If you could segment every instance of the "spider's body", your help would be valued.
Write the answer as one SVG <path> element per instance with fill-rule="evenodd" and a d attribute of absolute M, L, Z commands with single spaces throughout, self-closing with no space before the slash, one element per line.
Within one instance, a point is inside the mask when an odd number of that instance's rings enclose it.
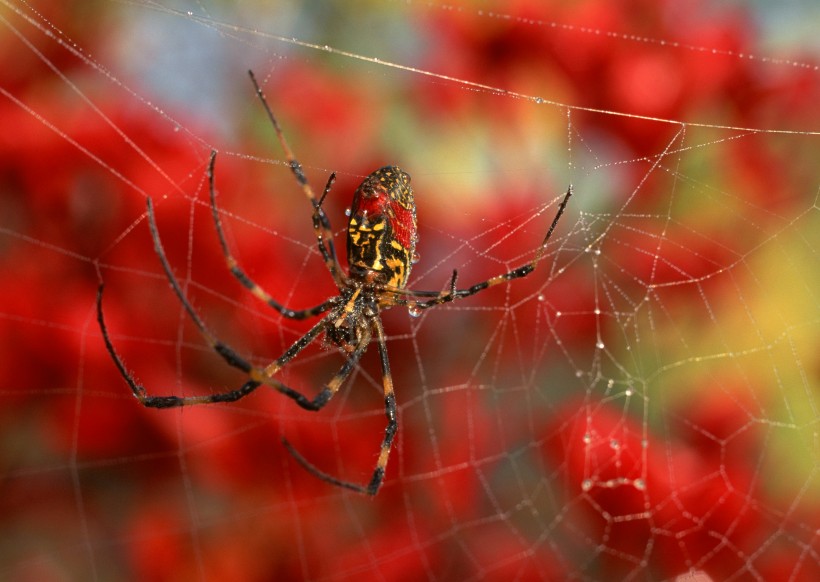
<path fill-rule="evenodd" d="M 348 288 L 341 292 L 339 304 L 344 307 L 325 330 L 326 343 L 340 347 L 348 353 L 353 353 L 362 340 L 370 334 L 370 324 L 369 319 L 379 314 L 376 296 L 376 290 L 373 284 L 351 280 Z"/>
<path fill-rule="evenodd" d="M 335 174 L 331 175 L 321 197 L 316 197 L 300 165 L 291 152 L 280 128 L 254 76 L 250 73 L 256 91 L 274 128 L 293 174 L 313 208 L 313 227 L 319 252 L 338 289 L 338 294 L 313 307 L 295 310 L 282 305 L 247 275 L 229 251 L 216 202 L 214 175 L 216 152 L 212 151 L 208 171 L 211 208 L 216 231 L 228 269 L 241 285 L 283 317 L 296 320 L 321 316 L 318 322 L 279 357 L 265 367 L 257 367 L 215 336 L 188 300 L 166 257 L 156 224 L 152 200 L 147 200 L 149 226 L 157 255 L 174 292 L 191 319 L 211 347 L 226 363 L 242 372 L 248 379 L 237 389 L 196 396 L 152 396 L 131 376 L 115 349 L 107 332 L 102 309 L 102 284 L 97 295 L 97 316 L 106 347 L 119 371 L 140 403 L 147 407 L 164 408 L 238 401 L 263 385 L 273 388 L 306 410 L 317 411 L 326 406 L 354 369 L 372 340 L 378 345 L 383 385 L 386 425 L 377 462 L 369 482 L 365 485 L 343 481 L 314 467 L 283 438 L 287 450 L 312 474 L 329 483 L 373 496 L 381 486 L 396 430 L 398 414 L 387 353 L 386 337 L 379 312 L 396 306 L 405 306 L 414 313 L 478 293 L 490 287 L 529 275 L 536 268 L 572 192 L 568 190 L 533 260 L 512 270 L 463 289 L 456 289 L 457 273 L 454 269 L 448 288 L 442 292 L 407 290 L 406 286 L 412 265 L 416 260 L 417 227 L 415 202 L 409 175 L 395 166 L 382 167 L 365 178 L 353 195 L 347 233 L 348 273 L 344 272 L 337 258 L 331 224 L 321 205 L 335 181 Z M 328 347 L 337 347 L 345 359 L 340 368 L 312 399 L 278 380 L 276 374 L 305 348 L 322 335 Z"/>
<path fill-rule="evenodd" d="M 395 166 L 386 166 L 368 175 L 354 192 L 349 216 L 347 242 L 349 273 L 342 281 L 339 304 L 344 306 L 325 331 L 326 340 L 352 354 L 364 337 L 370 333 L 370 320 L 379 314 L 379 293 L 386 288 L 405 288 L 415 252 L 417 239 L 416 208 L 409 175 Z"/>
<path fill-rule="evenodd" d="M 354 193 L 349 219 L 347 245 L 349 269 L 351 278 L 365 282 L 402 288 L 406 286 L 415 254 L 417 239 L 417 225 L 415 201 L 409 175 L 395 166 L 387 166 L 372 173 L 363 181 Z"/>

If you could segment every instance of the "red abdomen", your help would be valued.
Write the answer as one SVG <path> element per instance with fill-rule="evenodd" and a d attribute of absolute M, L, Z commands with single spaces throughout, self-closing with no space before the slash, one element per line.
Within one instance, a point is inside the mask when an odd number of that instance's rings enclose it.
<path fill-rule="evenodd" d="M 380 283 L 386 285 L 402 288 L 406 286 L 415 254 L 417 235 L 416 208 L 409 175 L 395 166 L 386 166 L 368 175 L 354 193 L 348 227 L 347 251 L 351 277 Z"/>

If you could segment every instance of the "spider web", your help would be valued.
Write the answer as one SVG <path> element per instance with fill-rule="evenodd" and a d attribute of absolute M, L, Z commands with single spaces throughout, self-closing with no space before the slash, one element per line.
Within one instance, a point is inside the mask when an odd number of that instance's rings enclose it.
<path fill-rule="evenodd" d="M 773 8 L 649 2 L 542 3 L 328 2 L 103 1 L 72 6 L 4 0 L 0 3 L 0 148 L 0 259 L 4 276 L 0 319 L 6 346 L 0 362 L 0 462 L 3 468 L 0 575 L 3 579 L 541 579 L 807 580 L 820 578 L 818 444 L 820 293 L 817 159 L 818 119 L 817 9 L 805 2 Z M 575 192 L 535 274 L 416 316 L 398 307 L 383 314 L 401 422 L 383 488 L 373 500 L 328 485 L 307 474 L 280 445 L 283 435 L 316 466 L 345 480 L 368 481 L 384 427 L 382 384 L 375 345 L 324 411 L 309 414 L 268 389 L 233 404 L 160 411 L 138 406 L 104 348 L 94 309 L 97 284 L 105 281 L 105 315 L 118 352 L 149 393 L 190 395 L 237 388 L 244 379 L 209 349 L 168 287 L 148 233 L 145 198 L 154 199 L 161 238 L 178 278 L 204 320 L 220 338 L 263 366 L 309 330 L 311 323 L 283 319 L 241 288 L 225 268 L 208 207 L 207 158 L 215 148 L 218 201 L 232 252 L 253 278 L 292 309 L 314 306 L 335 292 L 312 235 L 309 206 L 295 183 L 245 72 L 254 69 L 308 178 L 319 193 L 332 170 L 339 177 L 325 204 L 343 250 L 346 206 L 360 178 L 381 165 L 398 164 L 414 178 L 421 236 L 411 288 L 444 290 L 455 267 L 463 287 L 528 262 L 534 254 L 569 183 Z M 311 395 L 341 367 L 342 355 L 316 342 L 280 373 L 281 380 Z"/>

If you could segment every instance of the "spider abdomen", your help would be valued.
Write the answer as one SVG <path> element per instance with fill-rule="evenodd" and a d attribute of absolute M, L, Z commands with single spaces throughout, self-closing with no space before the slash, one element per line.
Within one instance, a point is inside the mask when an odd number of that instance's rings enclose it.
<path fill-rule="evenodd" d="M 387 166 L 375 171 L 365 178 L 354 194 L 348 228 L 347 250 L 351 277 L 369 282 L 401 288 L 406 286 L 413 261 L 417 239 L 416 209 L 409 175 L 395 166 Z"/>

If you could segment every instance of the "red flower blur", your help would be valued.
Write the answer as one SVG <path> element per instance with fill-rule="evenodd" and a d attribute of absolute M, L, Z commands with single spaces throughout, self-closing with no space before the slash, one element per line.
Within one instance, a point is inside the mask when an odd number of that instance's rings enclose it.
<path fill-rule="evenodd" d="M 462 288 L 530 260 L 568 183 L 577 189 L 536 274 L 415 318 L 397 308 L 384 314 L 401 423 L 383 489 L 372 501 L 335 489 L 306 473 L 280 446 L 284 435 L 318 468 L 347 480 L 364 481 L 373 467 L 385 423 L 377 349 L 372 345 L 348 384 L 320 414 L 305 412 L 269 389 L 230 405 L 154 411 L 139 407 L 106 351 L 95 319 L 94 298 L 103 279 L 106 322 L 124 362 L 151 394 L 196 394 L 236 387 L 245 380 L 208 348 L 169 289 L 147 230 L 145 198 L 154 200 L 161 237 L 174 270 L 208 325 L 255 363 L 275 359 L 314 323 L 284 320 L 242 289 L 226 270 L 210 216 L 206 170 L 211 146 L 219 148 L 215 179 L 229 243 L 248 274 L 294 309 L 317 304 L 336 291 L 311 238 L 310 208 L 285 165 L 264 162 L 282 159 L 271 128 L 242 73 L 211 70 L 204 78 L 236 95 L 224 114 L 233 136 L 140 88 L 128 90 L 121 69 L 77 54 L 103 59 L 117 42 L 116 4 L 94 3 L 87 11 L 41 1 L 37 12 L 0 9 L 9 34 L 0 39 L 0 337 L 7 338 L 0 361 L 0 465 L 3 469 L 0 572 L 10 579 L 474 579 L 668 579 L 699 571 L 715 579 L 819 579 L 816 488 L 806 456 L 816 422 L 816 300 L 816 240 L 804 226 L 816 217 L 813 135 L 819 91 L 815 70 L 742 56 L 763 54 L 752 13 L 707 13 L 707 6 L 640 1 L 555 4 L 520 0 L 492 10 L 411 6 L 368 30 L 392 42 L 371 49 L 379 56 L 396 46 L 415 46 L 405 65 L 509 92 L 495 92 L 319 51 L 243 56 L 242 67 L 254 66 L 313 187 L 320 191 L 330 170 L 340 178 L 325 203 L 343 253 L 344 211 L 361 176 L 385 164 L 398 164 L 412 175 L 419 200 L 420 260 L 409 287 L 442 290 L 457 267 Z M 280 374 L 283 381 L 313 395 L 343 361 L 317 342 Z M 351 43 L 340 15 L 312 8 L 312 34 L 342 51 Z M 728 128 L 806 129 L 803 136 Z M 59 25 L 47 36 L 21 15 Z M 511 93 L 572 105 L 571 109 L 514 98 Z M 207 41 L 235 47 L 230 35 Z M 193 16 L 178 22 L 206 30 Z"/>

